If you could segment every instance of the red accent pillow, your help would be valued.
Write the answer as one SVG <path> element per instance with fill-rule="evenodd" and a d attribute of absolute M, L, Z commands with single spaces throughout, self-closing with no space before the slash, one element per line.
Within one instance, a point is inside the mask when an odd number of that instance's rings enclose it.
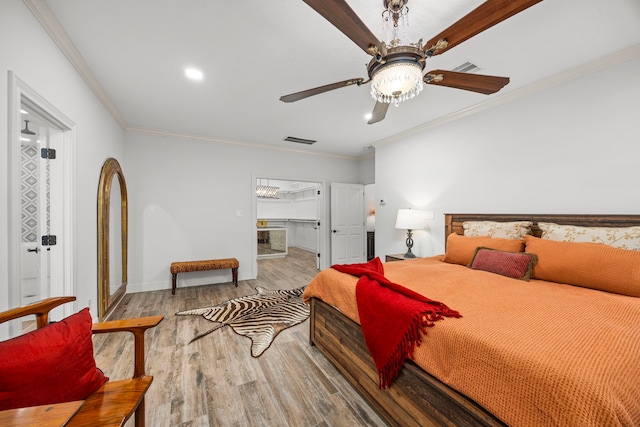
<path fill-rule="evenodd" d="M 87 307 L 79 312 L 59 322 L 51 324 L 26 334 L 0 343 L 0 410 L 57 403 L 84 399 L 103 385 L 108 379 L 96 366 L 93 354 L 92 331 L 92 319 Z"/>
<path fill-rule="evenodd" d="M 538 260 L 536 254 L 517 252 L 506 252 L 484 247 L 478 247 L 468 266 L 473 269 L 481 270 L 517 279 L 528 281 L 532 274 L 534 266 Z"/>

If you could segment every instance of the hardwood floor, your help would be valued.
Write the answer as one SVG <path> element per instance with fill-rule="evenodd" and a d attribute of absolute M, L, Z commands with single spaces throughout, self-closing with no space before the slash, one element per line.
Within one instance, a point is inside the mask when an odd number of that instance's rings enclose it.
<path fill-rule="evenodd" d="M 314 254 L 291 247 L 287 258 L 259 260 L 258 280 L 240 281 L 237 289 L 230 283 L 181 288 L 172 296 L 170 290 L 128 294 L 114 312 L 112 319 L 162 314 L 164 321 L 146 334 L 146 371 L 155 377 L 146 398 L 147 427 L 178 426 L 381 426 L 385 424 L 361 397 L 315 347 L 309 346 L 309 321 L 283 331 L 260 358 L 252 358 L 250 354 L 250 339 L 235 334 L 228 326 L 190 344 L 190 340 L 198 333 L 212 328 L 215 324 L 199 316 L 174 316 L 177 311 L 214 305 L 229 299 L 255 293 L 256 285 L 271 289 L 290 289 L 306 285 L 316 274 Z M 96 364 L 113 380 L 132 375 L 133 344 L 127 333 L 95 337 Z M 126 426 L 134 426 L 131 419 Z"/>

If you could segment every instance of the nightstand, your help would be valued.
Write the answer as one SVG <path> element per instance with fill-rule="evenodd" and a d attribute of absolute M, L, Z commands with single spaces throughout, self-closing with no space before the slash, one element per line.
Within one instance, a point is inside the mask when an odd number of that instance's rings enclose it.
<path fill-rule="evenodd" d="M 405 259 L 404 254 L 393 254 L 389 255 L 390 254 L 386 255 L 385 262 L 399 261 L 403 261 L 407 259 L 416 259 L 414 258 L 406 258 Z"/>

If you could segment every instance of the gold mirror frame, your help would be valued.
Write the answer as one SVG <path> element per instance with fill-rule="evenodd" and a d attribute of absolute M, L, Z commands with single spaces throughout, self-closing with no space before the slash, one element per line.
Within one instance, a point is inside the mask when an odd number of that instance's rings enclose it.
<path fill-rule="evenodd" d="M 104 320 L 126 292 L 127 278 L 127 256 L 128 226 L 127 219 L 128 215 L 126 183 L 120 165 L 116 159 L 108 158 L 103 165 L 100 177 L 98 193 L 98 313 L 99 321 Z M 121 197 L 121 226 L 122 232 L 121 237 L 122 253 L 122 283 L 118 290 L 112 295 L 110 291 L 110 246 L 109 238 L 110 224 L 109 220 L 110 212 L 110 201 L 112 182 L 117 175 Z"/>

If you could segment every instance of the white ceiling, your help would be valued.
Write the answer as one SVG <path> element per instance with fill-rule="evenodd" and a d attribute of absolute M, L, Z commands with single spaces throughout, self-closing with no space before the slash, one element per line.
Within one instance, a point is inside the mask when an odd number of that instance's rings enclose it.
<path fill-rule="evenodd" d="M 367 85 L 348 87 L 287 104 L 278 100 L 282 95 L 351 78 L 365 77 L 369 56 L 301 0 L 274 1 L 242 0 L 233 3 L 211 0 L 45 0 L 130 130 L 145 130 L 244 143 L 265 144 L 283 148 L 358 157 L 366 154 L 362 147 L 379 144 L 400 133 L 498 96 L 533 85 L 537 82 L 624 49 L 640 45 L 640 0 L 546 0 L 428 61 L 426 69 L 452 69 L 468 60 L 481 67 L 480 74 L 510 76 L 511 82 L 500 93 L 488 96 L 444 87 L 427 86 L 417 98 L 390 108 L 385 121 L 369 126 L 364 117 L 375 106 Z M 410 33 L 426 41 L 483 2 L 482 0 L 410 0 Z M 349 0 L 351 6 L 375 35 L 382 39 L 381 22 L 382 0 Z M 198 83 L 184 78 L 184 68 L 189 66 L 200 68 L 206 77 Z M 312 147 L 282 141 L 286 135 L 318 140 Z"/>

